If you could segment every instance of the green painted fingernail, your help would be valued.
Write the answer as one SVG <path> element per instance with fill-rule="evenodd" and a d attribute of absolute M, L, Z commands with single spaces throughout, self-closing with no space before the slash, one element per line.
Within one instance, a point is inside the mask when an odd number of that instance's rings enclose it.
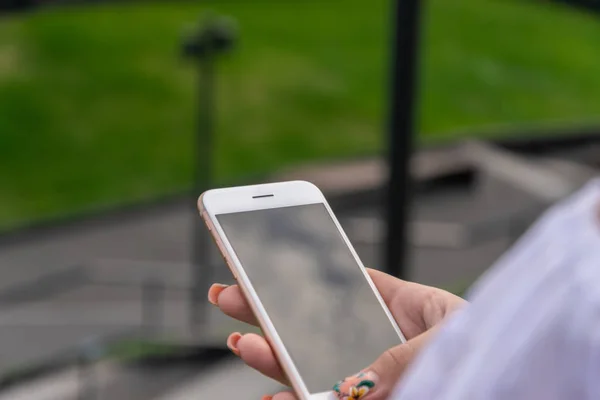
<path fill-rule="evenodd" d="M 366 395 L 374 389 L 379 379 L 375 373 L 370 371 L 364 371 L 347 378 L 335 384 L 333 388 L 339 400 L 355 400 L 364 399 Z"/>

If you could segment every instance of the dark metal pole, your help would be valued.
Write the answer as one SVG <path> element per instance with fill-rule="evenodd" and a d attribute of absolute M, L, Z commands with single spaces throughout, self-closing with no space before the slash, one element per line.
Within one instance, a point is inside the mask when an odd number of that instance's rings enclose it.
<path fill-rule="evenodd" d="M 213 148 L 214 143 L 213 136 L 214 121 L 213 121 L 215 108 L 214 104 L 215 84 L 214 66 L 215 60 L 211 42 L 206 44 L 207 50 L 205 56 L 199 60 L 198 71 L 198 118 L 197 123 L 198 127 L 195 143 L 194 197 L 198 197 L 203 192 L 209 189 L 212 184 Z M 210 253 L 211 249 L 208 234 L 202 221 L 197 217 L 194 224 L 193 259 L 193 285 L 192 292 L 193 300 L 191 309 L 192 315 L 192 327 L 200 327 L 205 320 L 205 308 L 203 303 L 213 277 Z"/>
<path fill-rule="evenodd" d="M 161 280 L 153 278 L 149 278 L 143 283 L 142 290 L 142 328 L 145 332 L 155 336 L 163 333 L 164 325 L 165 285 Z"/>
<path fill-rule="evenodd" d="M 215 110 L 215 67 L 217 56 L 233 46 L 234 32 L 233 27 L 230 21 L 222 18 L 207 18 L 199 30 L 187 38 L 184 47 L 185 55 L 196 60 L 198 67 L 198 109 L 197 132 L 195 140 L 195 157 L 193 193 L 195 198 L 212 187 L 213 165 Z M 212 280 L 212 269 L 210 253 L 213 249 L 210 243 L 210 238 L 206 229 L 200 218 L 196 217 L 194 223 L 192 258 L 193 265 L 192 276 L 191 305 L 191 329 L 200 328 L 206 320 L 205 316 L 207 292 Z"/>
<path fill-rule="evenodd" d="M 408 213 L 410 202 L 410 164 L 412 153 L 416 104 L 417 73 L 420 20 L 420 0 L 395 0 L 395 6 L 394 35 L 392 39 L 393 46 L 391 76 L 391 92 L 388 159 L 389 171 L 386 211 L 387 228 L 384 253 L 386 272 L 398 277 L 406 279 L 408 275 L 407 257 L 408 249 Z"/>
<path fill-rule="evenodd" d="M 90 361 L 85 358 L 85 356 L 80 356 L 77 361 L 78 375 L 79 386 L 77 396 L 77 400 L 97 400 L 97 394 L 95 391 L 95 386 L 96 384 Z"/>
<path fill-rule="evenodd" d="M 99 381 L 95 370 L 96 364 L 102 357 L 105 353 L 105 348 L 97 338 L 90 338 L 82 344 L 77 361 L 79 384 L 79 390 L 77 396 L 77 400 L 95 400 L 99 399 L 100 392 Z"/>

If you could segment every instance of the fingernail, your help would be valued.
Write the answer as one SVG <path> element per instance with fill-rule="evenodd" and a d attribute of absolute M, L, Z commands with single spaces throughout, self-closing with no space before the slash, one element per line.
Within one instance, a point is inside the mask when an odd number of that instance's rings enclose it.
<path fill-rule="evenodd" d="M 265 395 L 260 399 L 263 400 L 272 400 L 273 398 L 274 397 L 269 395 Z"/>
<path fill-rule="evenodd" d="M 210 303 L 214 305 L 218 305 L 218 298 L 221 292 L 229 286 L 227 285 L 217 283 L 212 285 L 209 289 L 208 294 L 208 299 Z"/>
<path fill-rule="evenodd" d="M 337 383 L 333 388 L 339 400 L 355 400 L 364 399 L 368 393 L 374 390 L 379 379 L 375 373 L 370 371 L 364 371 L 355 375 L 348 377 Z"/>
<path fill-rule="evenodd" d="M 243 336 L 239 333 L 237 332 L 230 335 L 227 340 L 227 346 L 235 355 L 239 356 L 240 354 L 238 347 L 237 349 L 237 344 L 241 338 Z"/>

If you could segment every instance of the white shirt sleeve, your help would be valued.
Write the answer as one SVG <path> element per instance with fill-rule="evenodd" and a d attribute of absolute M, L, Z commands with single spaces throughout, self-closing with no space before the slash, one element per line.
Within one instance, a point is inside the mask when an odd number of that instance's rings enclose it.
<path fill-rule="evenodd" d="M 466 400 L 470 399 L 505 400 L 600 399 L 600 225 L 597 218 L 597 208 L 600 203 L 600 182 L 593 182 L 570 199 L 552 208 L 509 253 L 504 256 L 474 287 L 469 305 L 452 316 L 400 382 L 390 399 L 397 400 Z"/>

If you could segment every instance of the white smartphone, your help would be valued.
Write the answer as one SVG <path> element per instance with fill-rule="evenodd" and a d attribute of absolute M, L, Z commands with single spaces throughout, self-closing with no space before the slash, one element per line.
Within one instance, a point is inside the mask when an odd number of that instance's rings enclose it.
<path fill-rule="evenodd" d="M 313 184 L 303 181 L 286 182 L 208 190 L 198 200 L 200 213 L 259 322 L 262 330 L 274 351 L 282 368 L 300 400 L 336 400 L 332 387 L 337 381 L 359 372 L 371 363 L 386 350 L 406 340 L 320 190 Z"/>

